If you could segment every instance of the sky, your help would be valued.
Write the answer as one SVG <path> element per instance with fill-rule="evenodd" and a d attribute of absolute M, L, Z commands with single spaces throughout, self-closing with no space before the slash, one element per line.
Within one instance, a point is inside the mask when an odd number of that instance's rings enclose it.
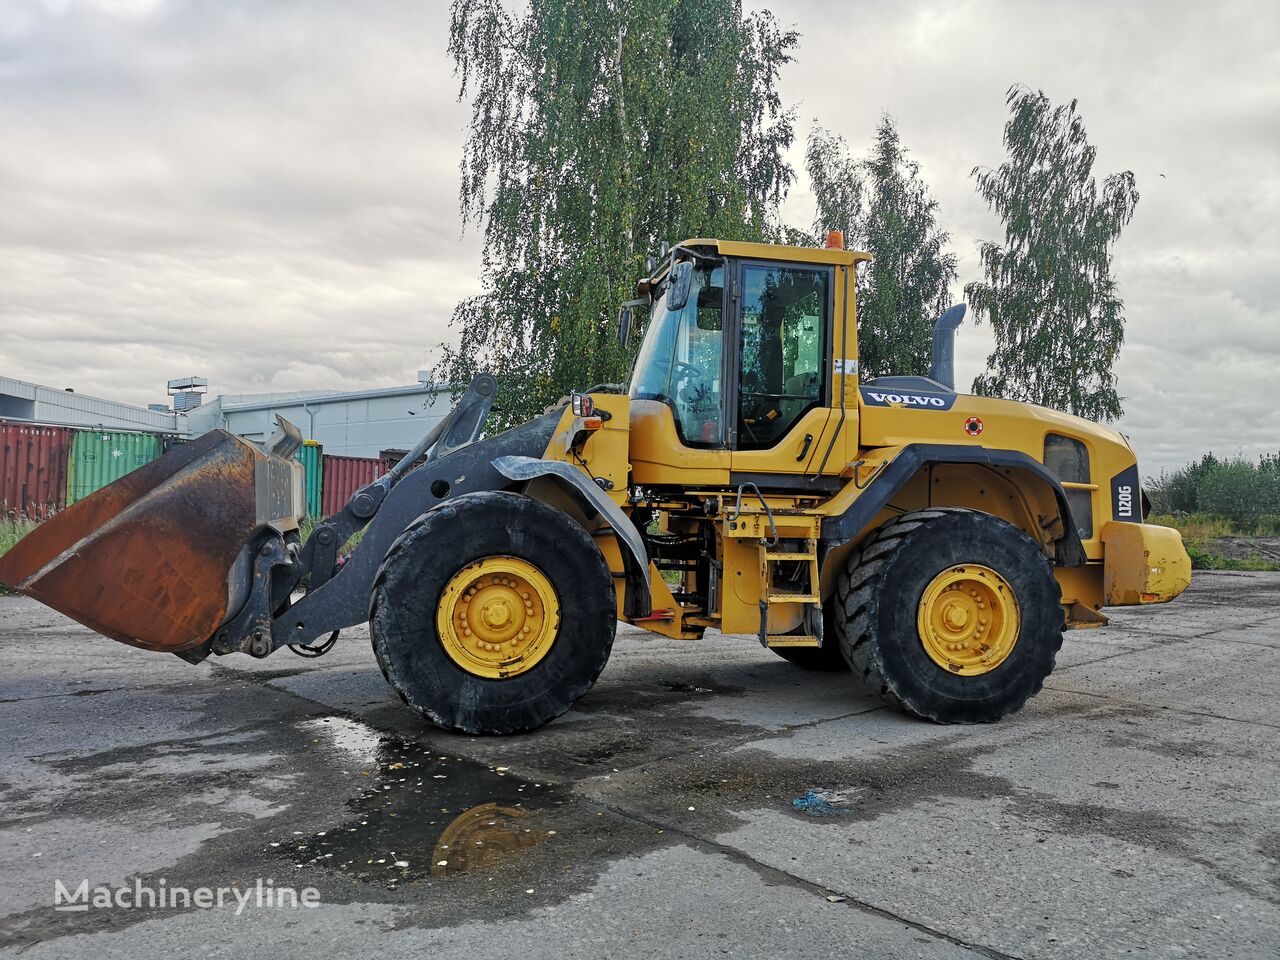
<path fill-rule="evenodd" d="M 468 113 L 447 55 L 448 5 L 417 0 L 0 0 L 0 374 L 140 404 L 163 401 L 166 379 L 205 375 L 213 394 L 368 387 L 412 383 L 454 337 L 448 322 L 457 300 L 479 291 L 480 241 L 458 216 L 458 165 Z M 767 7 L 802 36 L 797 58 L 781 75 L 781 93 L 797 112 L 797 180 L 782 210 L 788 222 L 808 226 L 813 206 L 802 171 L 803 137 L 816 121 L 864 153 L 881 112 L 890 112 L 939 205 L 963 283 L 980 277 L 976 244 L 1002 238 L 1000 225 L 974 191 L 971 169 L 1001 163 L 1005 91 L 1013 82 L 1044 90 L 1055 103 L 1076 99 L 1097 152 L 1097 173 L 1134 170 L 1142 201 L 1115 249 L 1114 275 L 1126 305 L 1127 333 L 1116 371 L 1126 412 L 1121 422 L 1149 475 L 1210 451 L 1251 456 L 1280 449 L 1280 3 L 1078 2 L 746 0 L 748 9 Z M 957 339 L 957 383 L 967 384 L 985 367 L 990 331 L 967 320 Z"/>

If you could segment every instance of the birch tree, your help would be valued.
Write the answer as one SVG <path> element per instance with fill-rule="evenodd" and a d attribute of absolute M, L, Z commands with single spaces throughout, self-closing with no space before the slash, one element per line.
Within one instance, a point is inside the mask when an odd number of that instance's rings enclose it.
<path fill-rule="evenodd" d="M 778 70 L 791 59 L 798 35 L 780 27 L 769 12 L 745 15 L 737 0 L 533 0 L 522 14 L 510 12 L 500 0 L 455 0 L 451 8 L 449 48 L 471 116 L 461 169 L 460 202 L 465 224 L 483 230 L 482 293 L 459 303 L 452 319 L 459 345 L 446 350 L 441 373 L 456 385 L 465 384 L 476 369 L 492 370 L 500 378 L 494 423 L 501 427 L 525 420 L 568 391 L 625 379 L 629 359 L 615 342 L 614 323 L 619 302 L 631 297 L 646 260 L 661 244 L 699 235 L 759 241 L 779 234 L 778 209 L 794 175 L 783 156 L 793 138 L 793 119 L 777 93 Z"/>
<path fill-rule="evenodd" d="M 985 279 L 965 286 L 966 297 L 978 321 L 990 321 L 996 341 L 986 372 L 974 381 L 974 392 L 1035 403 L 1096 420 L 1114 420 L 1123 413 L 1113 368 L 1124 339 L 1123 304 L 1112 275 L 1112 250 L 1122 230 L 1132 219 L 1139 196 L 1132 171 L 1117 172 L 1098 182 L 1093 173 L 1097 149 L 1090 144 L 1075 100 L 1055 107 L 1044 93 L 1015 85 L 1006 95 L 1011 114 L 1003 132 L 1008 159 L 996 169 L 974 168 L 978 192 L 1004 222 L 1005 243 L 983 242 L 979 252 Z"/>

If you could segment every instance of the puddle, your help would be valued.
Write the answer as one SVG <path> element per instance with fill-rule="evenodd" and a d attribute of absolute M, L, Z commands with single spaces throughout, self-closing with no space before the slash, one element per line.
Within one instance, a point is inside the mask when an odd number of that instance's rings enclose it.
<path fill-rule="evenodd" d="M 556 840 L 558 834 L 545 814 L 566 802 L 558 790 L 511 774 L 505 767 L 487 765 L 441 752 L 427 744 L 382 737 L 365 725 L 342 718 L 329 718 L 334 745 L 349 753 L 363 752 L 367 760 L 350 774 L 364 782 L 361 791 L 348 805 L 353 815 L 339 825 L 323 831 L 299 832 L 279 839 L 268 849 L 299 866 L 321 867 L 355 879 L 393 885 L 399 882 L 492 870 L 531 849 Z M 308 733 L 318 729 L 319 721 L 307 725 Z M 375 740 L 370 752 L 368 738 Z"/>
<path fill-rule="evenodd" d="M 367 763 L 376 763 L 378 750 L 383 741 L 382 736 L 366 724 L 340 716 L 308 719 L 297 724 L 307 735 L 320 739 L 353 759 Z"/>

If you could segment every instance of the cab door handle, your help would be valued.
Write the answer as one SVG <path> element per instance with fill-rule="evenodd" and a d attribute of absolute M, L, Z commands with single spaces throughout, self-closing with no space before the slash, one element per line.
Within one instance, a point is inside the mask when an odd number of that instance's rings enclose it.
<path fill-rule="evenodd" d="M 796 462 L 800 462 L 804 460 L 810 448 L 812 442 L 814 438 L 812 434 L 807 433 L 804 438 L 801 450 L 796 457 Z"/>

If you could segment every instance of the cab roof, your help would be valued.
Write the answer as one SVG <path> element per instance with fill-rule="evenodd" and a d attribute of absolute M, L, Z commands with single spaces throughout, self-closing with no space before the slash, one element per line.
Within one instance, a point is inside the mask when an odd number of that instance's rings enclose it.
<path fill-rule="evenodd" d="M 850 266 L 856 263 L 872 260 L 871 254 L 861 251 L 796 246 L 723 240 L 708 238 L 696 238 L 682 241 L 678 246 L 696 248 L 712 248 L 722 256 L 755 259 L 777 260 Z"/>

